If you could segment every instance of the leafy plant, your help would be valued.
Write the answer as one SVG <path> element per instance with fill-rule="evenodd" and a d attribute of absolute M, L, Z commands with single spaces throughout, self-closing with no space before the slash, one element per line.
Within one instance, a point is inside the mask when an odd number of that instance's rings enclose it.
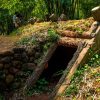
<path fill-rule="evenodd" d="M 53 74 L 53 77 L 55 77 L 63 74 L 63 70 L 61 70 L 57 71 L 57 72 Z"/>
<path fill-rule="evenodd" d="M 44 79 L 46 78 L 41 78 L 43 79 L 39 79 L 35 85 L 29 89 L 27 91 L 27 95 L 31 96 L 32 94 L 36 93 L 37 94 L 45 91 L 49 89 L 47 89 L 48 82 Z"/>
<path fill-rule="evenodd" d="M 78 93 L 78 89 L 76 85 L 74 84 L 73 84 L 69 86 L 65 92 L 66 97 L 67 96 L 74 95 Z"/>
<path fill-rule="evenodd" d="M 48 35 L 49 41 L 54 42 L 58 40 L 59 38 L 59 36 L 54 29 L 49 29 L 48 31 Z"/>
<path fill-rule="evenodd" d="M 75 97 L 76 93 L 77 94 L 80 87 L 81 82 L 83 82 L 83 79 L 85 71 L 88 72 L 86 71 L 90 70 L 91 67 L 95 68 L 96 67 L 99 65 L 100 65 L 100 54 L 96 53 L 98 52 L 94 53 L 94 52 L 91 48 L 90 53 L 92 56 L 93 57 L 89 58 L 89 62 L 83 66 L 80 66 L 76 71 L 71 80 L 71 82 L 69 86 L 66 90 L 64 95 L 67 96 L 71 96 Z M 99 77 L 100 75 L 100 73 L 98 72 L 94 73 L 91 73 L 92 77 Z"/>
<path fill-rule="evenodd" d="M 23 37 L 23 38 L 15 44 L 20 45 L 35 45 L 36 44 L 36 40 L 35 37 Z"/>
<path fill-rule="evenodd" d="M 16 43 L 19 44 L 24 45 L 29 43 L 30 39 L 26 37 L 23 38 L 19 41 Z"/>

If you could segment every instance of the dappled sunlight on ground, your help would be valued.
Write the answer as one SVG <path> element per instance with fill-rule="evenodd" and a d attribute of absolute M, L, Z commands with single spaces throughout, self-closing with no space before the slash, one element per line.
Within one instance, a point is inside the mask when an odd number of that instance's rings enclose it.
<path fill-rule="evenodd" d="M 36 33 L 37 32 L 41 33 L 42 32 L 48 30 L 50 28 L 52 28 L 56 30 L 69 30 L 70 33 L 70 30 L 79 33 L 77 32 L 81 32 L 81 33 L 85 31 L 88 31 L 90 27 L 93 22 L 93 18 L 88 18 L 90 19 L 75 20 L 71 20 L 58 22 L 56 23 L 48 22 L 36 23 L 32 25 L 30 24 L 26 24 L 28 25 L 23 26 L 16 30 L 11 33 L 12 34 L 14 35 L 12 36 L 13 35 L 7 36 L 0 36 L 0 44 L 1 42 L 0 47 L 0 52 L 7 50 L 8 50 L 8 49 L 13 47 L 16 41 L 18 41 L 22 38 L 26 36 L 31 36 L 31 35 Z"/>

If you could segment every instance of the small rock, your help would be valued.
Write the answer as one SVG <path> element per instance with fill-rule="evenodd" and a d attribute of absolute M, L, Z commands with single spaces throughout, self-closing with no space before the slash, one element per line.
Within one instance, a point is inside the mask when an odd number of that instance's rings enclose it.
<path fill-rule="evenodd" d="M 30 57 L 29 60 L 29 62 L 34 62 L 35 58 L 34 57 Z"/>
<path fill-rule="evenodd" d="M 10 64 L 4 64 L 4 68 L 7 69 L 12 65 Z"/>
<path fill-rule="evenodd" d="M 4 68 L 3 73 L 8 74 L 9 73 L 7 69 L 5 69 Z"/>
<path fill-rule="evenodd" d="M 43 20 L 38 18 L 36 21 L 38 23 L 44 22 L 43 21 Z"/>
<path fill-rule="evenodd" d="M 37 67 L 36 66 L 34 63 L 27 63 L 27 65 L 28 69 L 33 70 Z"/>
<path fill-rule="evenodd" d="M 26 50 L 24 48 L 13 48 L 14 53 L 22 53 Z"/>
<path fill-rule="evenodd" d="M 1 76 L 0 74 L 0 79 L 5 79 L 6 75 L 5 70 L 3 70 L 1 74 L 0 72 Z"/>
<path fill-rule="evenodd" d="M 62 13 L 59 18 L 58 20 L 61 21 L 66 21 L 67 19 L 66 15 Z"/>
<path fill-rule="evenodd" d="M 12 74 L 16 74 L 19 70 L 17 68 L 11 67 L 9 70 L 10 73 Z"/>
<path fill-rule="evenodd" d="M 28 21 L 28 23 L 32 24 L 33 25 L 36 21 L 37 20 L 36 17 L 32 17 L 34 18 L 30 18 Z"/>
<path fill-rule="evenodd" d="M 14 82 L 12 85 L 14 89 L 16 89 L 20 88 L 20 84 L 21 86 L 20 82 Z"/>
<path fill-rule="evenodd" d="M 49 16 L 51 17 L 49 17 L 52 22 L 57 22 L 58 19 L 56 15 L 54 13 Z"/>
<path fill-rule="evenodd" d="M 2 83 L 0 80 L 0 92 L 1 92 L 5 91 L 7 87 L 6 88 L 6 84 L 2 81 Z"/>
<path fill-rule="evenodd" d="M 3 67 L 3 64 L 1 62 L 0 65 L 0 71 Z"/>
<path fill-rule="evenodd" d="M 22 58 L 23 63 L 24 62 L 28 62 L 28 57 L 26 53 L 24 52 L 23 51 Z"/>
<path fill-rule="evenodd" d="M 6 80 L 5 80 L 7 84 L 11 84 L 9 83 L 13 82 L 14 78 L 15 77 L 11 74 L 10 74 L 6 76 Z"/>
<path fill-rule="evenodd" d="M 100 6 L 96 7 L 91 10 L 92 14 L 93 17 L 95 21 L 100 21 Z"/>
<path fill-rule="evenodd" d="M 0 57 L 11 56 L 13 55 L 13 51 L 6 51 L 2 53 L 0 53 Z"/>
<path fill-rule="evenodd" d="M 34 56 L 35 52 L 35 50 L 28 50 L 28 56 Z"/>
<path fill-rule="evenodd" d="M 22 64 L 22 62 L 20 61 L 15 60 L 15 61 L 12 62 L 12 63 L 14 67 L 21 66 Z"/>
<path fill-rule="evenodd" d="M 39 58 L 40 57 L 40 53 L 38 52 L 36 52 L 35 57 L 35 58 Z"/>
<path fill-rule="evenodd" d="M 24 74 L 24 72 L 23 71 L 19 71 L 19 72 L 15 74 L 18 76 L 23 76 Z"/>
<path fill-rule="evenodd" d="M 11 57 L 5 57 L 1 59 L 0 62 L 5 63 L 10 63 L 11 61 Z"/>
<path fill-rule="evenodd" d="M 14 59 L 17 60 L 22 60 L 22 55 L 20 54 L 14 54 Z"/>

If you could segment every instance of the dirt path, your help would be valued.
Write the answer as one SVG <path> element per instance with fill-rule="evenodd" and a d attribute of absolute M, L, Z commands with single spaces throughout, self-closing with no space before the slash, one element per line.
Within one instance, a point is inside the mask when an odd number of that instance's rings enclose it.
<path fill-rule="evenodd" d="M 20 36 L 0 36 L 0 52 L 3 52 L 12 48 L 13 47 L 15 42 L 18 41 L 19 37 Z"/>

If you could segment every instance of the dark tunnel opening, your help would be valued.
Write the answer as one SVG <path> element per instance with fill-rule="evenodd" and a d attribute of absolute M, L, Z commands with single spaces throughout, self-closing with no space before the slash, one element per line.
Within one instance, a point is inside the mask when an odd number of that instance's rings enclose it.
<path fill-rule="evenodd" d="M 40 78 L 46 78 L 44 79 L 50 83 L 54 83 L 56 85 L 63 73 L 63 72 L 66 68 L 69 62 L 72 58 L 77 49 L 77 48 L 62 46 L 58 46 L 53 54 L 48 62 L 48 66 L 43 72 Z"/>

